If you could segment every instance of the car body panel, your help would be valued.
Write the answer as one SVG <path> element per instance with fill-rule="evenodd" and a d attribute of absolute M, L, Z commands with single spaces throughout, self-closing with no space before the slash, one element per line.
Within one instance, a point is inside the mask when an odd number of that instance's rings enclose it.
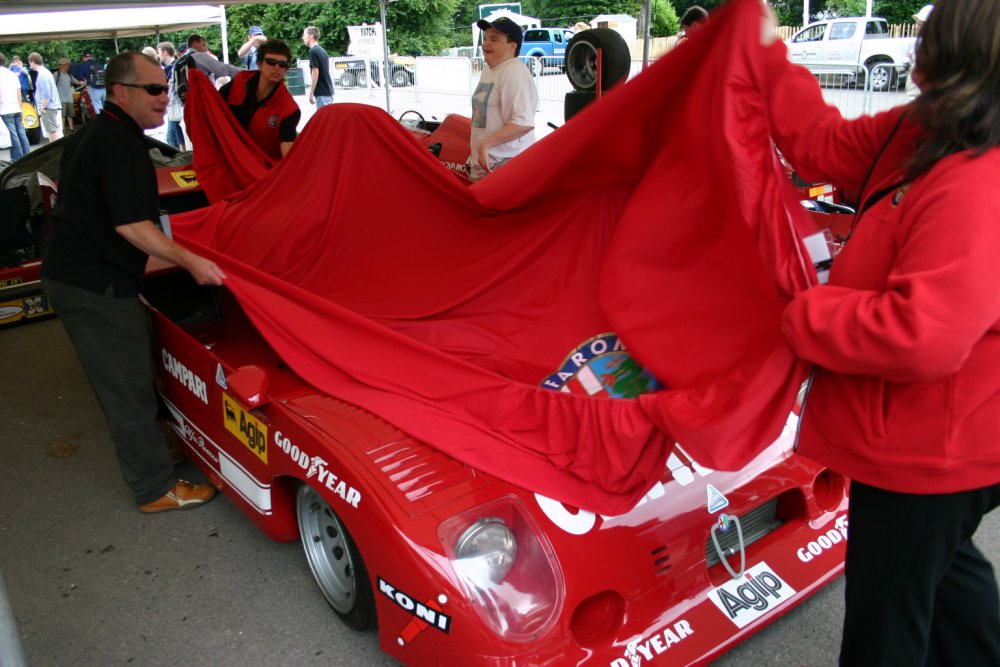
<path fill-rule="evenodd" d="M 631 512 L 607 518 L 567 506 L 474 469 L 417 440 L 377 416 L 309 386 L 279 359 L 226 289 L 195 287 L 186 274 L 166 272 L 148 277 L 146 295 L 150 305 L 160 392 L 170 412 L 170 425 L 187 452 L 239 509 L 273 539 L 294 540 L 298 533 L 294 508 L 296 486 L 308 483 L 326 500 L 354 539 L 370 574 L 383 650 L 408 665 L 678 665 L 701 664 L 782 615 L 842 571 L 846 530 L 846 482 L 791 452 L 796 416 L 778 441 L 740 472 L 725 472 L 703 469 L 677 445 L 659 482 Z M 535 634 L 516 637 L 498 634 L 452 556 L 449 526 L 464 527 L 471 518 L 507 511 L 522 518 L 531 539 L 518 539 L 519 554 L 534 549 L 550 564 L 554 585 L 541 593 L 533 588 L 533 573 L 515 570 L 503 580 L 524 600 L 518 618 L 546 617 Z M 712 526 L 737 524 L 751 531 L 760 523 L 760 534 L 728 558 L 738 570 L 741 550 L 746 556 L 746 573 L 735 582 L 720 562 L 709 565 Z M 739 546 L 730 531 L 721 543 Z"/>

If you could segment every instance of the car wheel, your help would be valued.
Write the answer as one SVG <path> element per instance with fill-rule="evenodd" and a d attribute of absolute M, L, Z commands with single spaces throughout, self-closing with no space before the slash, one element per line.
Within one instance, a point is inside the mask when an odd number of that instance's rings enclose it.
<path fill-rule="evenodd" d="M 544 65 L 543 60 L 541 55 L 535 55 L 530 58 L 532 59 L 529 65 L 533 77 L 540 77 L 544 72 Z"/>
<path fill-rule="evenodd" d="M 354 87 L 356 84 L 354 74 L 350 72 L 344 72 L 339 79 L 339 86 L 347 88 Z"/>
<path fill-rule="evenodd" d="M 322 593 L 336 614 L 350 627 L 356 630 L 366 630 L 371 626 L 375 616 L 374 599 L 367 570 L 356 546 L 339 518 L 322 496 L 309 485 L 303 484 L 297 492 L 296 508 L 301 541 L 310 567 Z"/>
<path fill-rule="evenodd" d="M 25 131 L 28 141 L 30 145 L 36 145 L 40 143 L 41 137 L 41 129 L 37 127 L 32 129 L 26 129 Z"/>
<path fill-rule="evenodd" d="M 408 72 L 403 69 L 399 69 L 392 73 L 392 85 L 395 87 L 404 87 L 410 85 L 411 81 Z"/>
<path fill-rule="evenodd" d="M 597 50 L 602 49 L 602 90 L 606 90 L 627 76 L 631 67 L 631 58 L 628 46 L 623 37 L 617 31 L 607 28 L 596 28 L 579 32 L 571 38 L 567 46 L 565 56 L 565 68 L 567 76 L 575 90 L 594 91 L 597 86 Z"/>
<path fill-rule="evenodd" d="M 587 105 L 596 100 L 596 91 L 582 91 L 574 90 L 566 93 L 564 104 L 564 118 L 567 122 Z"/>
<path fill-rule="evenodd" d="M 883 92 L 889 89 L 896 79 L 896 69 L 889 63 L 875 64 L 870 70 L 871 82 L 871 90 L 879 92 Z"/>
<path fill-rule="evenodd" d="M 365 71 L 361 70 L 356 75 L 357 87 L 368 87 L 368 76 Z"/>

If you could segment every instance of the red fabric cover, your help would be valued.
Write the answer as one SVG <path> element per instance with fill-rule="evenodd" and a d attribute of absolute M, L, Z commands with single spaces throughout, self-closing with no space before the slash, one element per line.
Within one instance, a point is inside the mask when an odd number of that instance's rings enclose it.
<path fill-rule="evenodd" d="M 241 127 L 207 77 L 192 66 L 188 71 L 189 88 L 184 110 L 185 126 L 193 147 L 194 166 L 199 182 L 209 201 L 214 203 L 243 190 L 265 176 L 277 161 L 272 159 L 252 140 L 247 132 Z"/>
<path fill-rule="evenodd" d="M 712 23 L 638 78 L 616 90 L 489 177 L 469 187 L 459 182 L 405 129 L 381 110 L 342 103 L 319 109 L 284 160 L 256 183 L 228 201 L 175 218 L 175 232 L 190 246 L 215 258 L 229 274 L 228 283 L 256 325 L 285 361 L 315 387 L 371 410 L 427 443 L 487 472 L 572 505 L 608 514 L 627 512 L 662 475 L 675 437 L 700 463 L 715 468 L 739 469 L 780 434 L 806 371 L 781 339 L 779 323 L 783 305 L 811 280 L 790 221 L 802 212 L 773 152 L 762 98 L 764 50 L 758 45 L 761 10 L 758 0 L 739 0 L 713 15 Z M 638 359 L 669 387 L 636 399 L 595 398 L 538 387 L 581 342 L 614 329 Z"/>

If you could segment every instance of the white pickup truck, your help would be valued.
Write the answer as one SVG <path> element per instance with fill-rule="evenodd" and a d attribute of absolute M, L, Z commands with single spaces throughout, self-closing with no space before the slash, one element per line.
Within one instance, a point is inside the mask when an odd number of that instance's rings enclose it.
<path fill-rule="evenodd" d="M 909 53 L 914 43 L 914 38 L 893 38 L 889 36 L 886 19 L 869 17 L 845 17 L 816 22 L 795 33 L 787 42 L 789 57 L 791 61 L 805 66 L 815 73 L 827 73 L 840 74 L 853 78 L 864 78 L 865 72 L 871 72 L 871 89 L 879 91 L 888 90 L 900 79 L 909 66 Z"/>

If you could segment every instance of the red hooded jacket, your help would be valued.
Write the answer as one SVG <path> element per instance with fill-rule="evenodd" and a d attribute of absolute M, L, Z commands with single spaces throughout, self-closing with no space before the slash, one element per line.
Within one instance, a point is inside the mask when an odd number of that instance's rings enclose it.
<path fill-rule="evenodd" d="M 824 177 L 853 192 L 861 191 L 862 212 L 855 220 L 851 237 L 834 261 L 828 284 L 802 292 L 785 309 L 782 327 L 795 352 L 818 366 L 806 403 L 800 432 L 799 452 L 866 484 L 898 492 L 947 493 L 983 487 L 1000 481 L 1000 192 L 992 185 L 1000 181 L 1000 148 L 975 157 L 968 151 L 946 157 L 907 183 L 904 169 L 922 130 L 907 120 L 905 107 L 850 122 L 824 103 L 811 73 L 787 62 L 785 46 L 779 42 L 769 49 L 769 97 L 772 128 L 780 148 L 805 178 Z M 881 191 L 885 194 L 864 211 L 865 203 Z"/>

